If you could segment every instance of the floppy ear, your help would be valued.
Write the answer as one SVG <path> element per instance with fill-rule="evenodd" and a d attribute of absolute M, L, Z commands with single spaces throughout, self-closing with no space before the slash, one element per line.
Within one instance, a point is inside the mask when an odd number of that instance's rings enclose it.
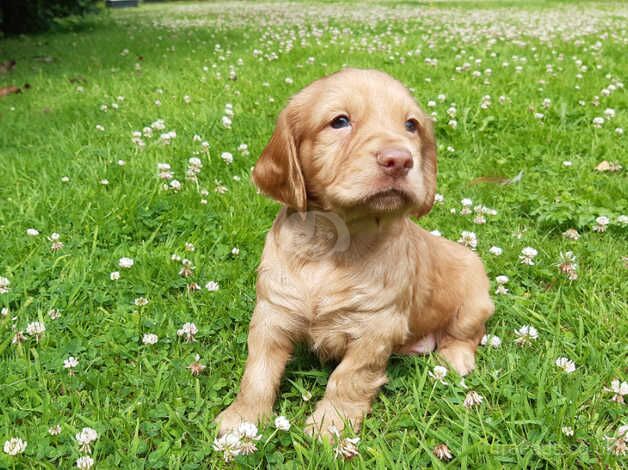
<path fill-rule="evenodd" d="M 423 115 L 420 124 L 419 132 L 421 141 L 421 169 L 423 177 L 423 185 L 424 197 L 422 203 L 412 215 L 420 217 L 428 213 L 433 206 L 436 188 L 437 169 L 436 150 L 436 145 L 433 127 L 432 120 L 429 116 Z"/>
<path fill-rule="evenodd" d="M 283 204 L 299 211 L 305 211 L 307 205 L 306 190 L 298 156 L 296 140 L 288 116 L 288 107 L 281 112 L 277 122 L 276 128 L 269 142 L 263 151 L 254 168 L 252 175 L 253 181 L 262 192 Z"/>

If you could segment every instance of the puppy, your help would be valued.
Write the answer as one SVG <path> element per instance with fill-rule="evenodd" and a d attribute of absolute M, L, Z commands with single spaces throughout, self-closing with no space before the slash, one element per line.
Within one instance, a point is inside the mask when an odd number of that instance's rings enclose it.
<path fill-rule="evenodd" d="M 267 236 L 257 279 L 257 302 L 250 325 L 246 366 L 239 393 L 233 404 L 217 417 L 220 434 L 235 428 L 243 421 L 256 422 L 270 416 L 283 371 L 296 342 L 305 342 L 323 358 L 340 361 L 329 379 L 325 395 L 306 422 L 307 432 L 326 437 L 332 424 L 340 431 L 348 423 L 357 431 L 379 388 L 386 382 L 386 364 L 392 353 L 429 353 L 435 349 L 460 375 L 466 375 L 475 367 L 475 350 L 484 333 L 484 323 L 495 310 L 488 293 L 489 284 L 481 261 L 473 252 L 453 242 L 430 234 L 416 225 L 408 216 L 421 217 L 432 208 L 436 186 L 436 146 L 431 122 L 402 84 L 385 73 L 372 70 L 347 69 L 316 81 L 294 96 L 279 116 L 276 129 L 253 170 L 253 180 L 261 191 L 284 205 Z"/>

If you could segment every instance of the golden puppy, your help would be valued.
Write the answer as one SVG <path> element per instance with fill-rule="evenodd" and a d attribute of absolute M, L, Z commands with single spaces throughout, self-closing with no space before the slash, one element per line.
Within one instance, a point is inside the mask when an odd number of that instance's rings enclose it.
<path fill-rule="evenodd" d="M 494 311 L 482 262 L 473 252 L 457 244 L 426 232 L 410 220 L 409 215 L 422 216 L 432 208 L 436 186 L 436 147 L 431 122 L 402 84 L 381 71 L 347 69 L 316 81 L 294 96 L 279 117 L 275 131 L 253 170 L 253 180 L 260 190 L 284 205 L 267 236 L 257 279 L 257 302 L 250 326 L 246 367 L 237 399 L 217 417 L 221 434 L 238 426 L 242 421 L 257 422 L 271 414 L 281 376 L 297 342 L 306 342 L 322 357 L 341 361 L 330 377 L 324 397 L 306 423 L 307 431 L 325 436 L 333 423 L 340 431 L 347 422 L 357 431 L 379 387 L 386 382 L 386 365 L 391 353 L 428 353 L 435 349 L 462 376 L 474 369 L 476 348 L 484 332 L 484 323 Z"/>

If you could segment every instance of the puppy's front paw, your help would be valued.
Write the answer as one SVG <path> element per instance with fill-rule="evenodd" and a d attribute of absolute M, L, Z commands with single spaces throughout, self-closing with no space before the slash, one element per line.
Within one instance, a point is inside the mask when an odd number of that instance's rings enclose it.
<path fill-rule="evenodd" d="M 238 428 L 241 423 L 246 422 L 257 424 L 269 413 L 265 413 L 260 409 L 256 409 L 249 407 L 245 407 L 236 402 L 235 402 L 224 410 L 216 417 L 215 421 L 218 425 L 218 431 L 221 436 Z"/>
<path fill-rule="evenodd" d="M 336 405 L 329 401 L 324 399 L 318 403 L 314 412 L 306 421 L 305 426 L 305 432 L 311 436 L 330 441 L 348 425 L 356 432 L 359 431 L 363 416 L 363 414 L 348 410 Z"/>
<path fill-rule="evenodd" d="M 439 350 L 440 356 L 452 366 L 460 376 L 467 376 L 475 367 L 475 355 L 474 350 L 465 343 L 461 343 L 459 344 L 453 344 L 449 345 L 445 348 Z"/>

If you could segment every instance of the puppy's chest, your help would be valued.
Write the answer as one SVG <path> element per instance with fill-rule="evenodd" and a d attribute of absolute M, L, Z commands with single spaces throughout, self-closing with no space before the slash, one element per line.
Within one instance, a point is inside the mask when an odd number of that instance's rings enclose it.
<path fill-rule="evenodd" d="M 299 307 L 295 314 L 304 316 L 314 329 L 321 324 L 326 324 L 330 328 L 335 325 L 342 329 L 346 323 L 354 322 L 365 315 L 386 311 L 397 308 L 399 291 L 382 288 L 386 281 L 386 275 L 374 271 L 369 265 L 359 266 L 353 266 L 349 269 L 335 264 L 331 261 L 322 260 L 315 263 L 307 264 L 285 276 L 284 280 L 291 290 Z"/>
<path fill-rule="evenodd" d="M 348 283 L 346 273 L 340 271 L 331 262 L 322 261 L 315 263 L 307 264 L 294 273 L 290 281 L 299 292 L 302 300 L 302 312 L 311 323 L 319 319 L 335 313 L 345 308 L 346 297 L 351 295 L 351 292 L 361 287 L 362 282 L 357 275 Z"/>

